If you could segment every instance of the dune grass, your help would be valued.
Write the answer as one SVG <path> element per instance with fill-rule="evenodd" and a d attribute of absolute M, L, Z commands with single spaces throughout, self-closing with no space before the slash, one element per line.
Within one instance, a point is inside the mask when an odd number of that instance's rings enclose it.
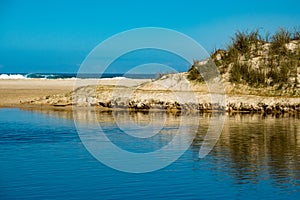
<path fill-rule="evenodd" d="M 229 81 L 233 83 L 244 84 L 253 87 L 265 87 L 277 85 L 279 90 L 285 85 L 292 87 L 298 85 L 297 70 L 300 66 L 300 34 L 299 29 L 295 28 L 293 31 L 281 28 L 272 35 L 268 33 L 264 36 L 260 33 L 258 29 L 251 32 L 245 31 L 237 31 L 229 44 L 225 50 L 217 50 L 211 54 L 211 59 L 218 67 L 221 74 L 229 73 Z M 196 81 L 203 81 L 203 78 L 199 72 L 203 68 L 207 68 L 207 66 L 198 66 L 194 64 L 188 72 L 188 79 Z M 293 45 L 292 49 L 287 45 Z"/>

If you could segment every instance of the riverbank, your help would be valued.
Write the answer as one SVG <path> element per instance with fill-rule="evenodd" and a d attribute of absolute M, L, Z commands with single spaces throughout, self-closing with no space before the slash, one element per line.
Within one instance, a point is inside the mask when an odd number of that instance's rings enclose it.
<path fill-rule="evenodd" d="M 164 76 L 157 80 L 143 79 L 98 79 L 74 80 L 76 79 L 48 80 L 31 79 L 25 80 L 0 80 L 0 107 L 35 107 L 47 109 L 72 109 L 72 105 L 78 108 L 94 107 L 98 110 L 128 109 L 134 111 L 141 110 L 139 111 L 159 110 L 179 112 L 198 112 L 212 112 L 216 111 L 221 112 L 242 112 L 273 113 L 291 113 L 300 112 L 300 97 L 293 97 L 265 95 L 259 95 L 244 88 L 239 88 L 224 82 L 224 93 L 220 94 L 212 94 L 205 83 L 194 83 L 186 79 L 186 73 L 178 73 Z"/>

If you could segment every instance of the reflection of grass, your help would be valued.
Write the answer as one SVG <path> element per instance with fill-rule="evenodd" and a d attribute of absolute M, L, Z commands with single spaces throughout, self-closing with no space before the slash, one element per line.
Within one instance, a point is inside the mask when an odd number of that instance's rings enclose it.
<path fill-rule="evenodd" d="M 286 85 L 291 86 L 295 86 L 298 84 L 297 75 L 297 68 L 300 67 L 300 32 L 296 29 L 292 32 L 282 28 L 272 35 L 268 34 L 264 37 L 257 30 L 250 32 L 236 32 L 235 36 L 231 38 L 231 42 L 225 50 L 217 50 L 211 55 L 211 59 L 218 67 L 221 74 L 229 73 L 229 82 L 245 84 L 251 86 L 279 86 L 277 87 Z M 208 64 L 196 65 L 195 64 L 188 70 L 188 79 L 203 82 L 203 78 L 199 72 L 206 71 L 209 66 Z"/>

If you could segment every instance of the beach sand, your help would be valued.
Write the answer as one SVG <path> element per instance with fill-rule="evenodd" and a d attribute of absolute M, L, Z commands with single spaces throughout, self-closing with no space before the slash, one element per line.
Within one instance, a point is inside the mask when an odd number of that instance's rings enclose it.
<path fill-rule="evenodd" d="M 86 79 L 78 81 L 74 79 L 16 79 L 14 80 L 0 80 L 0 107 L 20 107 L 22 102 L 29 101 L 41 97 L 58 94 L 62 94 L 70 92 L 74 89 L 74 82 L 78 87 L 78 84 L 85 85 L 92 85 L 96 84 L 105 85 L 114 85 L 119 81 L 115 79 Z M 148 79 L 128 79 L 122 83 L 126 83 L 126 86 L 132 86 L 141 84 L 141 83 L 149 81 Z"/>

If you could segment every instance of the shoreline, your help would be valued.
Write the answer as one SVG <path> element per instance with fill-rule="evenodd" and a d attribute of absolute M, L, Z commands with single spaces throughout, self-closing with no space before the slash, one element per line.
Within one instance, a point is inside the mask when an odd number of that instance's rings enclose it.
<path fill-rule="evenodd" d="M 149 114 L 157 114 L 162 113 L 170 115 L 179 117 L 180 116 L 190 116 L 207 114 L 210 115 L 221 115 L 225 114 L 229 116 L 244 115 L 252 115 L 281 117 L 295 117 L 300 118 L 300 111 L 286 112 L 282 112 L 272 111 L 266 112 L 262 110 L 260 111 L 238 111 L 234 110 L 230 111 L 222 110 L 204 110 L 200 111 L 190 110 L 180 110 L 172 109 L 174 110 L 152 109 L 135 109 L 115 108 L 117 109 L 105 108 L 105 109 L 98 107 L 75 107 L 71 106 L 61 107 L 57 107 L 46 105 L 13 105 L 4 107 L 0 106 L 0 110 L 3 109 L 15 109 L 27 111 L 32 111 L 50 113 L 48 112 L 55 113 L 68 113 L 72 116 L 74 112 L 77 113 L 85 113 L 96 112 L 97 114 L 108 113 L 112 114 L 125 113 L 129 114 L 129 115 L 141 113 L 142 115 Z"/>
<path fill-rule="evenodd" d="M 17 107 L 22 106 L 22 102 L 29 102 L 35 99 L 41 98 L 47 96 L 58 95 L 73 92 L 76 82 L 86 85 L 93 85 L 97 84 L 104 85 L 115 85 L 118 80 L 114 79 L 83 79 L 79 81 L 75 79 L 0 79 L 0 108 L 5 107 Z M 150 80 L 148 79 L 128 79 L 128 85 L 137 85 Z"/>
<path fill-rule="evenodd" d="M 182 91 L 174 90 L 178 85 L 171 83 L 172 88 L 164 88 L 169 82 L 163 82 L 158 86 L 155 84 L 162 80 L 136 79 L 117 80 L 109 79 L 88 79 L 79 81 L 67 79 L 48 79 L 44 80 L 38 79 L 26 79 L 24 80 L 0 80 L 0 108 L 41 109 L 68 110 L 72 110 L 72 106 L 76 106 L 78 109 L 92 107 L 99 111 L 127 110 L 134 112 L 139 111 L 143 112 L 156 111 L 161 111 L 182 113 L 187 112 L 215 112 L 264 113 L 268 114 L 285 113 L 300 113 L 300 97 L 263 96 L 248 94 L 226 94 L 226 104 L 219 105 L 210 103 L 210 95 L 204 85 L 196 85 L 196 91 Z M 96 93 L 93 97 L 87 97 L 91 89 L 95 89 Z M 190 97 L 195 97 L 198 101 L 192 103 L 188 101 Z M 78 93 L 82 93 L 75 99 L 75 103 L 72 97 Z M 183 97 L 182 101 L 178 101 L 178 96 Z M 73 92 L 74 88 L 79 88 L 76 93 Z M 123 97 L 127 93 L 133 96 Z M 82 85 L 89 85 L 84 87 L 79 87 Z"/>

